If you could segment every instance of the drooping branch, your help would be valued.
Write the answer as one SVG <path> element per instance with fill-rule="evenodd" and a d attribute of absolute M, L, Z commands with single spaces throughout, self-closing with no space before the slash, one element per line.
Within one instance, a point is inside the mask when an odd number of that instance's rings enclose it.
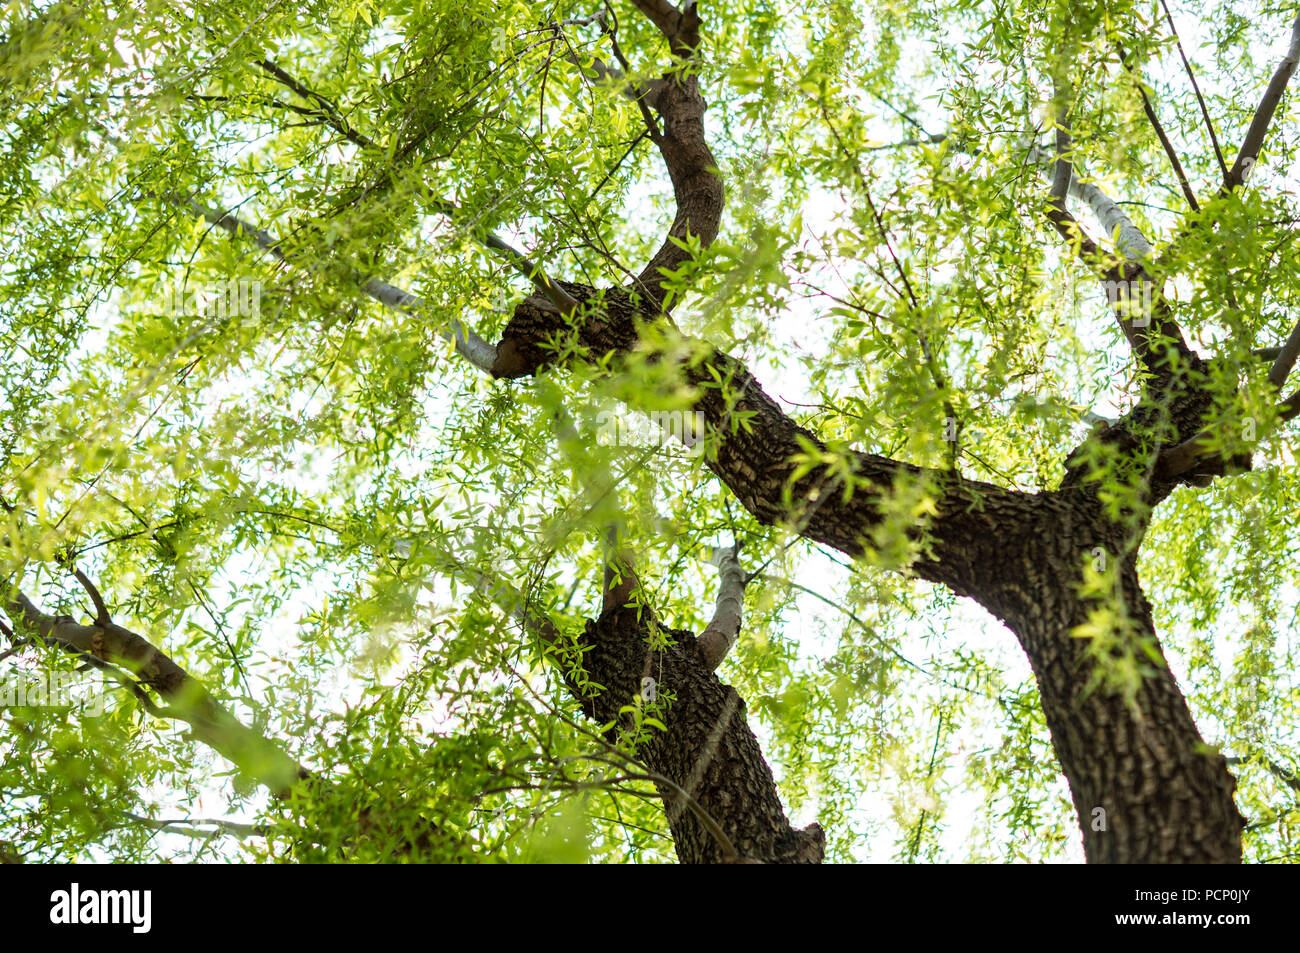
<path fill-rule="evenodd" d="M 1182 430 L 1179 441 L 1160 450 L 1152 470 L 1152 480 L 1168 485 L 1191 474 L 1206 472 L 1224 472 L 1228 466 L 1248 468 L 1250 464 L 1249 453 L 1242 453 L 1227 461 L 1222 458 L 1223 434 L 1221 426 L 1199 426 Z M 1243 184 L 1251 173 L 1282 95 L 1300 60 L 1300 14 L 1293 22 L 1289 49 L 1274 73 L 1257 108 L 1232 168 L 1227 171 L 1220 195 L 1224 195 Z M 1281 387 L 1294 364 L 1300 345 L 1297 328 L 1274 356 L 1268 377 L 1274 387 Z M 1283 401 L 1277 409 L 1280 421 L 1286 421 L 1300 414 L 1300 390 L 1296 395 Z M 1171 244 L 1164 257 L 1169 258 L 1182 236 L 1197 227 L 1198 221 L 1193 220 Z M 1209 405 L 1202 392 L 1200 403 Z M 1229 292 L 1228 304 L 1234 303 Z"/>
<path fill-rule="evenodd" d="M 1146 115 L 1164 150 L 1186 199 L 1193 212 L 1198 211 L 1200 207 L 1177 154 L 1162 125 L 1140 77 L 1130 66 L 1124 50 L 1118 43 L 1116 47 L 1122 66 L 1132 77 L 1141 97 Z"/>
<path fill-rule="evenodd" d="M 276 259 L 287 264 L 291 264 L 282 247 L 270 234 L 229 212 L 218 211 L 181 196 L 171 196 L 171 200 L 188 208 L 196 215 L 236 237 L 246 236 Z M 446 327 L 436 329 L 439 335 L 455 344 L 456 350 L 482 371 L 490 371 L 497 358 L 496 349 L 455 317 L 448 315 Z M 368 296 L 389 308 L 419 318 L 426 317 L 431 309 L 423 300 L 380 279 L 356 276 L 357 282 Z"/>
<path fill-rule="evenodd" d="M 273 61 L 266 59 L 255 64 L 278 82 L 310 104 L 321 121 L 356 145 L 380 154 L 385 154 L 383 147 L 348 123 L 332 101 L 293 76 Z M 475 227 L 473 231 L 474 237 L 486 248 L 502 255 L 514 270 L 532 282 L 541 293 L 565 314 L 571 313 L 576 304 L 555 282 L 551 281 L 542 268 L 492 230 Z M 433 210 L 455 222 L 460 217 L 460 210 L 454 203 L 442 198 L 431 198 L 430 203 Z"/>
<path fill-rule="evenodd" d="M 1300 13 L 1293 22 L 1289 49 L 1276 69 L 1256 110 L 1233 165 L 1226 175 L 1220 194 L 1225 194 L 1242 185 L 1247 179 L 1256 163 L 1265 138 L 1283 94 L 1300 61 Z M 1208 427 L 1161 453 L 1154 471 L 1159 478 L 1171 479 L 1188 472 L 1216 459 L 1222 438 L 1215 428 Z M 1281 388 L 1300 354 L 1300 323 L 1276 355 L 1268 376 L 1269 381 L 1275 388 Z M 1279 421 L 1286 422 L 1300 415 L 1300 390 L 1279 404 L 1277 410 Z"/>
<path fill-rule="evenodd" d="M 1245 184 L 1253 172 L 1269 128 L 1283 93 L 1300 60 L 1300 14 L 1293 23 L 1289 49 L 1276 69 L 1255 112 L 1231 169 L 1225 169 L 1224 180 L 1217 194 L 1221 198 Z M 1165 248 L 1161 258 L 1173 261 L 1185 238 L 1202 226 L 1203 219 L 1195 218 L 1188 222 Z M 1229 305 L 1234 305 L 1230 288 L 1227 299 Z"/>
<path fill-rule="evenodd" d="M 285 797 L 300 783 L 312 775 L 274 742 L 244 725 L 215 699 L 204 686 L 142 636 L 111 622 L 83 626 L 68 616 L 54 616 L 40 610 L 23 593 L 16 593 L 4 607 L 17 628 L 74 654 L 121 667 L 169 703 L 167 708 L 154 708 L 156 714 L 179 719 L 189 725 L 194 737 L 239 767 L 247 775 L 265 786 L 277 797 Z"/>
<path fill-rule="evenodd" d="M 641 112 L 647 128 L 646 133 L 656 145 L 660 142 L 661 133 L 648 104 L 653 101 L 666 81 L 661 78 L 637 82 L 626 80 L 630 67 L 619 45 L 617 34 L 617 20 L 610 7 L 599 16 L 603 34 L 608 37 L 615 56 L 622 68 L 611 67 L 599 57 L 590 57 L 590 64 L 571 51 L 566 56 L 566 60 L 584 70 L 591 70 L 597 82 L 606 83 L 617 87 L 621 95 L 635 102 Z"/>
<path fill-rule="evenodd" d="M 1217 162 L 1226 179 L 1228 172 L 1213 122 L 1178 33 L 1171 13 L 1165 0 L 1161 0 L 1161 5 L 1169 24 L 1171 33 L 1175 40 L 1180 57 L 1198 103 L 1210 138 Z"/>
<path fill-rule="evenodd" d="M 279 83 L 309 104 L 308 113 L 338 132 L 350 142 L 364 149 L 372 149 L 376 147 L 372 140 L 351 126 L 339 110 L 337 104 L 327 97 L 302 83 L 272 60 L 267 58 L 254 62 L 254 64 Z"/>

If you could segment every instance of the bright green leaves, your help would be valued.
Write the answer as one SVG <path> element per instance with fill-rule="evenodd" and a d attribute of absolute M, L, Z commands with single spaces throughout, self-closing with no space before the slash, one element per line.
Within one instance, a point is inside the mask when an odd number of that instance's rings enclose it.
<path fill-rule="evenodd" d="M 1112 419 L 1131 407 L 1141 387 L 1102 291 L 1040 218 L 1047 182 L 1025 153 L 1030 129 L 1046 143 L 1054 73 L 1072 80 L 1076 160 L 1152 238 L 1173 310 L 1193 346 L 1216 359 L 1207 372 L 1214 451 L 1253 453 L 1260 470 L 1172 496 L 1146 532 L 1140 567 L 1160 632 L 1207 735 L 1242 757 L 1242 810 L 1265 823 L 1249 850 L 1266 857 L 1296 833 L 1266 764 L 1294 748 L 1296 559 L 1294 445 L 1253 348 L 1278 345 L 1292 328 L 1297 286 L 1289 97 L 1246 188 L 1216 199 L 1220 171 L 1163 20 L 1142 4 L 709 2 L 700 67 L 707 134 L 728 193 L 720 237 L 706 250 L 689 234 L 667 279 L 674 320 L 644 329 L 644 349 L 594 371 L 574 365 L 513 385 L 477 378 L 435 333 L 452 316 L 493 340 L 529 285 L 479 244 L 491 228 L 558 277 L 607 287 L 641 271 L 674 218 L 673 192 L 635 104 L 590 67 L 619 65 L 609 35 L 588 18 L 599 6 L 432 0 L 352 0 L 291 6 L 146 3 L 13 9 L 0 58 L 0 448 L 5 564 L 52 610 L 85 616 L 84 598 L 59 563 L 72 552 L 118 612 L 331 783 L 284 810 L 231 783 L 226 770 L 119 694 L 101 719 L 7 708 L 0 740 L 0 838 L 45 860 L 211 856 L 125 819 L 216 803 L 245 818 L 275 817 L 270 837 L 219 840 L 222 858 L 380 861 L 418 840 L 412 860 L 668 860 L 662 809 L 615 787 L 561 671 L 584 687 L 573 629 L 599 611 L 603 534 L 613 524 L 633 548 L 646 599 L 667 624 L 702 629 L 717 591 L 707 549 L 739 540 L 749 583 L 741 642 L 720 673 L 745 696 L 786 800 L 826 827 L 833 859 L 1058 859 L 1074 842 L 1030 675 L 1003 632 L 982 631 L 949 595 L 896 576 L 922 557 L 942 487 L 906 472 L 880 487 L 854 472 L 852 451 L 876 452 L 1018 488 L 1054 488 L 1088 411 Z M 819 434 L 788 466 L 789 509 L 868 496 L 880 515 L 853 567 L 752 518 L 706 469 L 718 441 L 682 446 L 699 396 L 676 365 L 700 366 L 686 335 L 736 355 L 786 411 Z M 1223 11 L 1192 57 L 1225 151 L 1239 140 L 1257 96 L 1272 19 Z M 1096 661 L 1094 690 L 1132 694 L 1158 660 L 1117 600 L 1119 553 L 1100 565 L 1086 548 L 1079 576 L 1093 611 L 1077 631 Z M 1111 517 L 1143 521 L 1143 467 L 1094 440 L 1075 459 Z M 1113 44 L 1122 42 L 1177 146 L 1203 208 L 1191 218 Z M 656 79 L 667 63 L 663 38 L 625 2 L 614 4 L 631 78 Z M 192 195 L 266 229 L 286 258 L 282 263 L 167 198 Z M 630 705 L 620 758 L 663 730 L 672 688 Z M 561 630 L 547 652 L 494 594 L 506 587 Z M 425 307 L 395 314 L 360 293 L 372 276 L 412 291 Z M 256 309 L 208 307 L 231 281 L 260 284 Z M 1135 434 L 1148 455 L 1174 436 L 1159 420 Z M 58 662 L 30 652 L 5 661 L 27 673 Z M 733 432 L 754 432 L 752 412 L 732 413 Z M 699 387 L 733 389 L 720 371 Z"/>

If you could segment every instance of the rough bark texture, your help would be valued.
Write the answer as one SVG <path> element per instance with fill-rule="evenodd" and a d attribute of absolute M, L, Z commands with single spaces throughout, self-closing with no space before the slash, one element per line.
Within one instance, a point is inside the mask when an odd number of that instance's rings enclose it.
<path fill-rule="evenodd" d="M 810 432 L 785 415 L 738 360 L 700 342 L 689 342 L 681 376 L 696 388 L 710 443 L 705 462 L 753 516 L 857 557 L 872 548 L 889 512 L 881 503 L 908 481 L 921 481 L 937 512 L 902 528 L 918 547 L 909 571 L 977 601 L 1014 631 L 1035 673 L 1055 750 L 1072 790 L 1087 856 L 1092 862 L 1240 862 L 1242 821 L 1233 800 L 1235 782 L 1222 756 L 1204 744 L 1156 639 L 1149 605 L 1136 576 L 1137 553 L 1153 509 L 1181 483 L 1202 485 L 1214 476 L 1251 465 L 1248 457 L 1214 460 L 1216 441 L 1206 428 L 1211 407 L 1204 360 L 1189 347 L 1169 303 L 1159 293 L 1167 277 L 1142 256 L 1116 262 L 1087 237 L 1065 204 L 1073 174 L 1068 127 L 1058 123 L 1056 175 L 1046 217 L 1108 288 L 1151 285 L 1157 293 L 1147 321 L 1121 308 L 1115 318 L 1148 378 L 1140 403 L 1127 417 L 1092 435 L 1065 460 L 1066 474 L 1059 490 L 1031 495 L 857 451 L 831 451 Z M 491 372 L 500 379 L 528 376 L 558 358 L 621 359 L 640 349 L 645 326 L 671 322 L 662 274 L 690 257 L 673 239 L 697 238 L 706 247 L 717 234 L 724 194 L 704 132 L 705 105 L 695 75 L 701 23 L 694 2 L 678 8 L 666 0 L 633 0 L 666 38 L 675 65 L 640 98 L 663 119 L 662 131 L 646 116 L 674 187 L 678 210 L 664 245 L 628 287 L 604 289 L 561 283 L 566 295 L 581 306 L 560 308 L 543 296 L 521 301 L 504 331 Z M 820 830 L 814 856 L 790 833 L 757 744 L 721 708 L 731 696 L 700 666 L 693 640 L 683 633 L 677 647 L 649 660 L 631 618 L 608 614 L 586 632 L 594 678 L 613 687 L 607 696 L 586 700 L 591 716 L 608 722 L 636 691 L 647 660 L 666 666 L 680 686 L 670 732 L 651 743 L 648 755 L 674 784 L 693 779 L 693 754 L 722 720 L 721 757 L 708 759 L 701 797 L 748 850 L 767 859 L 820 856 Z M 1101 550 L 1119 583 L 1106 608 L 1129 622 L 1125 638 L 1139 640 L 1150 670 L 1128 695 L 1096 684 L 1103 647 L 1078 636 L 1098 605 L 1082 595 L 1086 564 Z M 1259 107 L 1241 154 L 1255 156 L 1300 51 L 1300 23 L 1297 17 L 1290 50 Z M 716 840 L 679 811 L 669 813 L 682 859 L 718 859 Z M 846 463 L 850 480 L 820 465 L 795 476 L 809 451 Z M 1102 503 L 1098 487 L 1125 483 L 1134 491 L 1115 513 Z M 1229 191 L 1242 181 L 1240 157 L 1224 186 Z M 1093 472 L 1098 460 L 1114 467 L 1107 475 Z M 1109 216 L 1128 222 L 1112 202 Z"/>
<path fill-rule="evenodd" d="M 984 578 L 973 596 L 1015 633 L 1033 667 L 1056 754 L 1069 783 L 1090 862 L 1240 862 L 1242 820 L 1233 800 L 1235 784 L 1223 756 L 1203 743 L 1174 677 L 1164 661 L 1145 677 L 1132 703 L 1119 694 L 1089 683 L 1095 666 L 1086 641 L 1071 634 L 1087 620 L 1092 604 L 1077 595 L 1083 565 L 1098 548 L 1116 559 L 1126 545 L 1125 533 L 1105 518 L 1098 503 L 1082 491 L 1064 491 L 1025 498 L 1018 512 L 1004 510 L 987 544 L 971 554 L 984 565 Z M 1131 557 L 1121 560 L 1122 605 L 1155 650 L 1160 648 Z"/>
<path fill-rule="evenodd" d="M 882 517 L 879 502 L 900 479 L 929 479 L 937 496 L 937 515 L 908 531 L 927 546 L 912 568 L 916 574 L 976 600 L 1011 628 L 1027 654 L 1036 675 L 1054 746 L 1072 790 L 1090 862 L 1240 862 L 1242 820 L 1232 799 L 1235 784 L 1223 757 L 1206 749 L 1171 671 L 1163 664 L 1147 677 L 1133 704 L 1101 687 L 1086 693 L 1094 666 L 1083 640 L 1072 635 L 1093 607 L 1078 596 L 1084 567 L 1097 547 L 1124 564 L 1123 610 L 1143 628 L 1158 651 L 1148 606 L 1133 568 L 1135 545 L 1150 513 L 1126 513 L 1124 524 L 1110 521 L 1097 499 L 1079 451 L 1061 490 L 1032 495 L 966 479 L 947 471 L 929 471 L 871 454 L 849 452 L 855 474 L 867 481 L 845 501 L 842 484 L 817 469 L 792 482 L 795 455 L 825 445 L 783 413 L 738 360 L 703 346 L 704 360 L 682 365 L 683 376 L 701 390 L 696 406 L 719 443 L 706 462 L 751 513 L 764 523 L 786 522 L 802 535 L 854 556 L 862 555 Z M 639 341 L 637 325 L 665 319 L 650 312 L 638 312 L 627 292 L 565 285 L 579 300 L 603 303 L 591 318 L 571 322 L 533 298 L 521 303 L 505 331 L 498 352 L 513 359 L 500 376 L 531 374 L 549 361 L 555 340 L 567 339 L 592 358 L 633 351 Z M 1115 444 L 1141 468 L 1163 443 L 1175 441 L 1198 427 L 1209 398 L 1185 376 L 1166 378 L 1132 414 L 1089 439 Z M 1143 507 L 1157 504 L 1179 481 L 1149 483 Z M 1095 807 L 1105 809 L 1105 830 L 1094 830 Z"/>
<path fill-rule="evenodd" d="M 679 74 L 665 80 L 656 93 L 652 104 L 664 119 L 663 133 L 658 142 L 672 181 L 677 208 L 674 221 L 663 244 L 638 277 L 636 288 L 648 291 L 658 304 L 663 304 L 662 270 L 675 268 L 691 255 L 673 241 L 696 237 L 705 248 L 716 238 L 724 200 L 721 181 L 714 172 L 715 162 L 704 135 L 703 117 L 706 106 L 694 75 Z"/>
<path fill-rule="evenodd" d="M 652 651 L 646 611 L 622 606 L 606 611 L 598 620 L 589 621 L 580 638 L 583 671 L 592 685 L 583 686 L 570 676 L 569 685 L 588 716 L 600 724 L 632 725 L 632 717 L 619 711 L 639 698 L 644 677 L 653 677 L 660 699 L 668 702 L 658 715 L 669 730 L 651 729 L 651 739 L 636 751 L 639 759 L 672 784 L 655 783 L 666 810 L 678 857 L 682 863 L 756 862 L 773 863 L 821 863 L 825 836 L 817 823 L 798 831 L 790 826 L 759 744 L 747 722 L 745 703 L 733 688 L 722 683 L 709 669 L 690 631 L 668 630 L 670 644 L 665 651 Z M 737 853 L 732 858 L 696 811 L 702 810 L 717 823 Z M 609 732 L 611 742 L 619 736 L 617 727 Z M 684 790 L 694 802 L 694 809 L 682 795 Z"/>

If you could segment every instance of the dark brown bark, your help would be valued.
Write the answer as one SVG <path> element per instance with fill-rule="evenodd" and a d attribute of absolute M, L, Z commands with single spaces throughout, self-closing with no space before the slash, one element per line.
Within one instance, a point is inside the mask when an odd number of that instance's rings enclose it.
<path fill-rule="evenodd" d="M 762 523 L 786 522 L 806 537 L 859 557 L 882 519 L 880 501 L 900 479 L 931 480 L 939 511 L 929 522 L 908 531 L 926 547 L 912 568 L 916 574 L 978 601 L 1015 632 L 1035 672 L 1057 755 L 1071 786 L 1090 862 L 1239 862 L 1241 821 L 1232 798 L 1235 783 L 1221 755 L 1207 753 L 1178 686 L 1166 664 L 1147 676 L 1133 703 L 1101 687 L 1088 691 L 1094 667 L 1083 640 L 1072 635 L 1093 607 L 1078 596 L 1084 565 L 1098 547 L 1125 566 L 1121 611 L 1133 618 L 1158 652 L 1149 609 L 1132 567 L 1136 545 L 1149 513 L 1126 513 L 1121 524 L 1108 519 L 1086 476 L 1085 464 L 1076 462 L 1060 491 L 1032 495 L 969 480 L 949 471 L 929 471 L 871 454 L 846 451 L 855 474 L 865 482 L 845 500 L 842 483 L 817 469 L 792 482 L 795 455 L 825 445 L 781 411 L 738 360 L 701 345 L 702 360 L 681 365 L 683 377 L 701 390 L 696 404 L 718 444 L 706 463 Z M 497 369 L 500 376 L 523 376 L 546 364 L 553 341 L 566 338 L 591 357 L 630 353 L 638 342 L 638 325 L 665 318 L 637 310 L 627 292 L 566 285 L 566 290 L 591 306 L 575 321 L 564 319 L 542 299 L 527 299 L 518 306 L 498 348 L 512 362 Z M 1174 440 L 1198 426 L 1208 400 L 1191 376 L 1164 379 L 1133 414 L 1096 438 L 1129 458 L 1139 481 L 1159 438 Z M 1148 485 L 1145 506 L 1154 505 L 1174 487 L 1173 481 Z M 1106 830 L 1094 830 L 1094 808 L 1105 810 Z"/>
<path fill-rule="evenodd" d="M 1069 782 L 1089 862 L 1123 863 L 1240 862 L 1242 820 L 1233 800 L 1234 782 L 1223 756 L 1203 743 L 1181 692 L 1160 651 L 1147 602 L 1140 588 L 1132 557 L 1122 557 L 1128 532 L 1105 518 L 1097 501 L 1080 489 L 1023 498 L 1021 507 L 1003 511 L 998 530 L 981 557 L 985 572 L 974 598 L 1013 630 L 1031 662 L 1057 757 Z M 1097 605 L 1078 596 L 1084 562 L 1098 558 L 1098 549 L 1104 558 L 1119 559 L 1123 604 L 1110 607 L 1128 613 L 1136 626 L 1133 637 L 1146 639 L 1162 661 L 1144 676 L 1133 699 L 1091 682 L 1097 664 L 1089 654 L 1087 640 L 1071 635 Z M 1131 646 L 1143 663 L 1151 663 L 1139 648 Z"/>
<path fill-rule="evenodd" d="M 706 248 L 716 237 L 724 200 L 722 184 L 715 172 L 715 162 L 704 135 L 703 118 L 706 105 L 699 89 L 697 77 L 685 72 L 667 75 L 653 94 L 652 104 L 664 121 L 662 134 L 657 141 L 672 181 L 677 209 L 674 221 L 661 247 L 639 275 L 635 288 L 648 292 L 660 305 L 664 300 L 662 271 L 676 268 L 691 255 L 675 242 L 694 237 Z"/>
<path fill-rule="evenodd" d="M 1166 301 L 1159 299 L 1148 331 L 1136 328 L 1130 316 L 1117 315 L 1136 356 L 1152 374 L 1151 385 L 1133 413 L 1071 454 L 1061 490 L 1029 495 L 864 453 L 843 451 L 854 486 L 817 468 L 794 480 L 798 457 L 827 447 L 784 414 L 739 361 L 699 342 L 689 351 L 703 357 L 681 364 L 682 377 L 700 393 L 696 404 L 714 441 L 705 461 L 745 507 L 764 524 L 784 522 L 801 535 L 858 557 L 871 545 L 870 534 L 885 518 L 879 503 L 902 480 L 924 480 L 938 503 L 934 518 L 907 531 L 922 546 L 911 571 L 981 603 L 1015 632 L 1035 673 L 1055 750 L 1070 784 L 1088 859 L 1095 862 L 1240 861 L 1242 820 L 1232 798 L 1235 783 L 1222 756 L 1206 750 L 1154 634 L 1150 611 L 1135 574 L 1136 554 L 1151 511 L 1180 482 L 1199 481 L 1226 469 L 1221 461 L 1172 471 L 1158 455 L 1197 434 L 1210 403 L 1200 359 L 1187 345 Z M 504 332 L 493 373 L 500 378 L 530 375 L 550 360 L 556 345 L 576 344 L 576 353 L 597 357 L 629 354 L 638 346 L 640 326 L 667 320 L 657 285 L 647 303 L 641 294 L 666 257 L 673 265 L 686 256 L 669 240 L 630 290 L 565 286 L 585 307 L 565 317 L 542 298 L 522 301 Z M 703 133 L 703 103 L 691 75 L 666 75 L 672 93 L 654 104 L 674 134 L 658 139 L 679 205 L 671 236 L 694 229 L 706 246 L 716 233 L 722 192 Z M 1121 567 L 1120 592 L 1110 609 L 1134 623 L 1128 638 L 1146 641 L 1146 651 L 1160 660 L 1130 697 L 1093 683 L 1099 664 L 1076 633 L 1094 607 L 1079 595 L 1086 562 L 1099 550 Z M 1128 469 L 1122 477 L 1139 489 L 1135 503 L 1115 521 L 1106 515 L 1089 478 L 1089 447 L 1100 445 Z M 681 41 L 686 19 L 664 0 L 636 0 L 664 34 L 676 56 L 687 59 L 697 44 L 699 24 L 691 5 L 688 42 Z M 1050 218 L 1092 264 L 1096 248 L 1080 232 L 1060 200 Z M 1103 267 L 1104 280 L 1155 282 L 1142 265 L 1124 262 Z"/>
<path fill-rule="evenodd" d="M 633 718 L 620 710 L 637 702 L 645 676 L 653 678 L 659 697 L 667 703 L 656 713 L 668 730 L 649 729 L 649 740 L 639 746 L 636 755 L 660 779 L 655 782 L 666 811 L 678 858 L 683 863 L 753 862 L 772 863 L 821 863 L 824 851 L 824 834 L 817 823 L 798 831 L 789 824 L 771 772 L 746 717 L 746 704 L 733 687 L 724 685 L 705 664 L 691 631 L 667 630 L 670 643 L 666 650 L 651 650 L 648 610 L 627 606 L 607 610 L 598 620 L 589 621 L 579 639 L 582 669 L 589 683 L 584 686 L 569 673 L 566 681 L 586 714 L 598 723 L 631 728 Z M 726 840 L 716 837 L 706 818 L 716 823 Z M 618 727 L 607 735 L 612 742 L 618 738 Z"/>
<path fill-rule="evenodd" d="M 794 479 L 799 454 L 829 449 L 781 411 L 738 360 L 700 343 L 680 370 L 699 393 L 696 403 L 715 442 L 706 463 L 755 517 L 860 557 L 886 517 L 881 504 L 901 481 L 924 480 L 938 507 L 933 517 L 905 529 L 920 548 L 911 572 L 979 602 L 1014 631 L 1035 672 L 1056 753 L 1070 784 L 1090 862 L 1240 861 L 1242 820 L 1232 799 L 1235 783 L 1222 756 L 1205 748 L 1161 651 L 1135 570 L 1136 552 L 1151 511 L 1179 482 L 1197 482 L 1224 471 L 1228 465 L 1173 450 L 1196 435 L 1211 402 L 1201 383 L 1204 367 L 1187 345 L 1167 302 L 1157 299 L 1150 330 L 1118 317 L 1135 355 L 1153 379 L 1135 412 L 1089 441 L 1120 461 L 1137 492 L 1133 506 L 1112 520 L 1097 498 L 1084 447 L 1068 457 L 1066 478 L 1057 492 L 1026 494 L 856 451 L 840 450 L 854 485 L 819 468 Z M 667 732 L 648 741 L 642 755 L 661 778 L 673 834 L 682 860 L 720 860 L 731 855 L 698 814 L 682 808 L 679 788 L 686 787 L 739 855 L 760 860 L 821 859 L 821 830 L 791 831 L 757 744 L 743 721 L 743 703 L 701 664 L 690 633 L 677 633 L 674 647 L 648 655 L 644 623 L 620 609 L 589 625 L 582 637 L 587 675 L 608 691 L 580 696 L 590 715 L 607 724 L 637 694 L 647 663 L 659 667 L 675 695 Z M 500 379 L 532 375 L 561 351 L 589 358 L 629 356 L 640 344 L 643 325 L 670 321 L 662 274 L 690 257 L 673 239 L 697 238 L 704 247 L 717 235 L 723 192 L 704 133 L 704 103 L 694 71 L 700 24 L 694 3 L 679 9 L 665 0 L 633 0 L 666 38 L 675 63 L 659 80 L 636 89 L 675 189 L 677 212 L 667 240 L 629 287 L 607 289 L 557 282 L 519 304 L 502 336 L 491 372 Z M 1098 662 L 1076 632 L 1096 606 L 1078 595 L 1085 564 L 1099 549 L 1120 568 L 1120 592 L 1109 608 L 1132 620 L 1134 632 L 1159 660 L 1130 697 L 1093 684 Z M 1143 263 L 1105 261 L 1068 212 L 1060 187 L 1047 216 L 1104 281 L 1158 281 Z M 1258 139 L 1295 64 L 1292 55 L 1271 87 L 1248 139 Z M 1070 179 L 1065 149 L 1058 165 L 1059 183 Z M 711 752 L 700 769 L 698 751 Z"/>

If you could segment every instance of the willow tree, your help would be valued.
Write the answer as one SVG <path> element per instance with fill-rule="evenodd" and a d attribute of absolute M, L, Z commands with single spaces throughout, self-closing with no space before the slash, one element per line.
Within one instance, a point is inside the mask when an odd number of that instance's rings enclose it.
<path fill-rule="evenodd" d="M 0 652 L 0 846 L 5 860 L 103 858 L 756 861 L 1061 859 L 1162 862 L 1294 859 L 1297 719 L 1294 430 L 1300 399 L 1286 387 L 1300 347 L 1290 167 L 1298 148 L 1289 82 L 1300 55 L 1300 21 L 1240 3 L 855 3 L 417 0 L 175 5 L 12 3 L 2 32 L 3 459 L 5 647 Z"/>

